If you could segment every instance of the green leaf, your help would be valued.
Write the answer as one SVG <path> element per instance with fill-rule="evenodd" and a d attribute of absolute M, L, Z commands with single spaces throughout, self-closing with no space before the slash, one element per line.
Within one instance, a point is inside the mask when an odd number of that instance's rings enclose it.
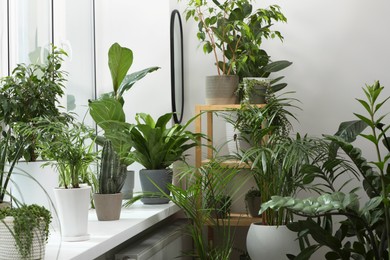
<path fill-rule="evenodd" d="M 144 69 L 130 74 L 125 76 L 118 90 L 119 93 L 121 97 L 123 96 L 124 92 L 128 90 L 138 81 L 143 78 L 149 73 L 153 72 L 161 68 L 157 67 L 150 67 L 145 69 Z"/>
<path fill-rule="evenodd" d="M 133 54 L 131 50 L 125 47 L 121 47 L 118 43 L 114 43 L 110 48 L 108 54 L 108 63 L 111 74 L 112 81 L 113 85 L 113 90 L 116 95 L 119 87 L 131 66 L 133 61 Z"/>

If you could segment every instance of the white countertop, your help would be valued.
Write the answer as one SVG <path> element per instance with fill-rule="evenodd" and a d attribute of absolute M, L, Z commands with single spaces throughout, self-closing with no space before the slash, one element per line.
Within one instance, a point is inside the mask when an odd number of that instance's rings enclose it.
<path fill-rule="evenodd" d="M 51 230 L 46 250 L 45 259 L 51 260 L 56 259 L 66 260 L 71 259 L 78 259 L 83 260 L 96 258 L 129 239 L 157 223 L 178 212 L 180 208 L 171 202 L 167 204 L 157 205 L 144 205 L 140 202 L 137 202 L 128 208 L 122 208 L 121 217 L 119 221 L 98 221 L 94 210 L 90 210 L 89 214 L 88 231 L 90 235 L 90 239 L 85 241 L 75 242 L 61 242 L 59 231 Z"/>

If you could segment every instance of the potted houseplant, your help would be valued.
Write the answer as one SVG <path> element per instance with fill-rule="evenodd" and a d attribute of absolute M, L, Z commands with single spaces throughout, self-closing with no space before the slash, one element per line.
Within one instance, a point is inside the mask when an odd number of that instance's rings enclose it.
<path fill-rule="evenodd" d="M 21 205 L 20 207 L 12 208 L 0 208 L 0 259 L 45 259 L 45 247 L 49 233 L 49 225 L 51 222 L 51 215 L 49 211 L 43 207 L 33 204 L 31 205 Z"/>
<path fill-rule="evenodd" d="M 142 70 L 127 74 L 133 62 L 133 53 L 130 49 L 121 46 L 117 43 L 113 43 L 108 52 L 108 65 L 110 70 L 112 82 L 112 92 L 103 94 L 100 98 L 89 102 L 90 114 L 93 119 L 96 123 L 104 132 L 104 136 L 99 136 L 96 140 L 97 143 L 102 146 L 110 132 L 116 131 L 111 123 L 112 121 L 125 123 L 126 119 L 123 107 L 124 103 L 123 94 L 130 89 L 137 82 L 148 74 L 159 69 L 159 67 L 150 67 Z M 120 154 L 120 158 L 123 170 L 134 162 L 126 155 L 130 152 L 132 145 L 130 141 L 122 142 L 116 142 L 115 140 L 111 140 L 114 152 Z M 134 171 L 127 171 L 127 176 L 125 182 L 129 184 L 128 186 L 123 185 L 123 197 L 126 199 L 131 199 L 132 195 L 132 191 L 134 184 Z"/>
<path fill-rule="evenodd" d="M 307 259 L 319 249 L 324 247 L 328 250 L 326 254 L 326 259 L 388 259 L 390 250 L 389 230 L 390 224 L 388 200 L 388 194 L 389 182 L 387 176 L 388 163 L 390 150 L 390 139 L 386 136 L 389 127 L 384 124 L 385 114 L 381 114 L 381 109 L 389 97 L 380 100 L 383 88 L 378 81 L 372 85 L 368 85 L 363 89 L 366 99 L 357 99 L 364 108 L 367 114 L 355 114 L 359 120 L 345 122 L 341 124 L 337 133 L 332 136 L 324 136 L 328 143 L 325 162 L 313 163 L 308 166 L 306 172 L 307 176 L 306 180 L 322 179 L 326 181 L 326 185 L 320 190 L 321 194 L 318 198 L 297 199 L 292 196 L 275 196 L 262 205 L 262 210 L 288 210 L 293 213 L 305 217 L 297 222 L 289 224 L 289 228 L 298 233 L 302 243 L 302 250 L 294 259 Z M 362 155 L 362 151 L 352 145 L 358 135 L 369 141 L 375 149 L 377 158 L 369 162 Z M 356 193 L 357 187 L 347 192 L 342 192 L 352 176 L 362 180 L 361 184 L 369 199 L 363 203 Z M 348 174 L 348 181 L 341 183 L 339 177 Z M 333 221 L 337 215 L 339 226 L 332 226 Z M 350 162 L 354 165 L 347 168 L 342 166 Z M 361 133 L 368 127 L 370 132 L 366 134 Z M 309 237 L 314 238 L 310 242 Z M 381 149 L 382 144 L 385 150 Z M 339 154 L 339 149 L 343 151 Z"/>
<path fill-rule="evenodd" d="M 110 140 L 106 140 L 102 149 L 99 173 L 97 177 L 98 183 L 97 191 L 94 193 L 93 197 L 95 204 L 96 211 L 98 219 L 103 221 L 118 220 L 120 216 L 123 194 L 120 192 L 123 186 L 126 178 L 126 165 L 121 163 L 120 158 L 113 148 Z"/>
<path fill-rule="evenodd" d="M 204 259 L 208 260 L 219 259 L 230 259 L 234 249 L 234 238 L 235 228 L 232 223 L 237 221 L 237 219 L 233 220 L 229 214 L 225 215 L 226 219 L 221 219 L 221 214 L 214 214 L 221 210 L 221 206 L 226 209 L 230 205 L 231 200 L 225 200 L 224 204 L 210 203 L 210 201 L 215 201 L 215 198 L 226 198 L 226 186 L 231 187 L 229 196 L 236 196 L 245 182 L 233 182 L 240 169 L 233 167 L 224 167 L 221 163 L 225 158 L 215 158 L 198 168 L 194 168 L 188 165 L 180 169 L 178 177 L 179 181 L 178 185 L 168 184 L 168 189 L 170 193 L 163 193 L 166 197 L 181 208 L 186 216 L 189 223 L 184 231 L 192 237 L 194 245 L 193 249 L 189 252 L 183 252 L 184 255 L 195 257 L 197 259 Z"/>
<path fill-rule="evenodd" d="M 139 113 L 136 116 L 136 125 L 130 126 L 129 131 L 133 145 L 134 150 L 130 154 L 131 158 L 142 165 L 144 169 L 140 170 L 140 180 L 144 195 L 141 201 L 145 204 L 161 204 L 168 203 L 170 200 L 163 196 L 159 190 L 162 189 L 165 193 L 169 193 L 167 184 L 172 182 L 172 169 L 168 168 L 176 161 L 185 160 L 185 152 L 189 149 L 198 145 L 201 134 L 193 133 L 187 130 L 187 128 L 194 118 L 190 120 L 184 125 L 175 124 L 169 128 L 168 125 L 172 118 L 172 113 L 168 113 L 161 116 L 155 121 L 149 114 Z"/>
<path fill-rule="evenodd" d="M 250 0 L 230 0 L 222 2 L 214 0 L 210 1 L 202 0 L 203 1 L 189 0 L 186 12 L 186 20 L 193 18 L 198 24 L 198 30 L 197 37 L 203 44 L 203 51 L 206 53 L 213 53 L 215 60 L 215 64 L 217 68 L 218 76 L 211 76 L 206 78 L 206 103 L 211 104 L 234 104 L 236 97 L 233 95 L 237 88 L 239 79 L 237 75 L 233 75 L 237 72 L 237 61 L 241 59 L 243 65 L 246 58 L 242 55 L 247 49 L 247 45 L 260 47 L 260 44 L 263 38 L 278 37 L 282 39 L 281 34 L 277 31 L 273 31 L 269 28 L 272 26 L 273 21 L 286 21 L 286 19 L 280 11 L 278 6 L 274 5 L 267 9 L 260 9 L 254 10 Z M 230 83 L 229 90 L 226 85 Z M 248 58 L 256 58 L 251 56 Z"/>
<path fill-rule="evenodd" d="M 249 165 L 257 187 L 261 192 L 261 203 L 268 201 L 273 195 L 282 194 L 286 194 L 290 195 L 295 194 L 302 186 L 302 181 L 303 175 L 302 170 L 303 166 L 314 159 L 314 151 L 322 149 L 321 141 L 297 134 L 295 138 L 289 135 L 290 126 L 289 117 L 295 118 L 288 109 L 294 99 L 278 99 L 276 98 L 261 108 L 262 127 L 257 126 L 252 135 L 256 137 L 257 142 L 254 142 L 252 147 L 238 155 L 241 160 Z M 252 259 L 279 259 L 283 257 L 285 253 L 281 250 L 272 250 L 272 244 L 265 244 L 272 241 L 271 235 L 281 231 L 283 232 L 280 236 L 289 240 L 285 241 L 289 246 L 280 246 L 284 248 L 298 251 L 298 244 L 293 242 L 295 234 L 289 231 L 285 225 L 291 221 L 292 215 L 287 211 L 276 212 L 276 211 L 269 210 L 262 213 L 262 219 L 261 223 L 252 223 L 249 229 L 247 239 L 247 250 Z M 278 254 L 273 256 L 267 255 L 261 255 L 262 252 L 270 253 L 274 252 Z M 256 238 L 267 237 L 263 243 Z M 260 252 L 254 250 L 259 250 L 266 248 L 268 249 Z M 260 232 L 267 235 L 260 235 Z M 279 246 L 283 242 L 279 241 Z M 282 238 L 274 238 L 277 240 Z"/>
<path fill-rule="evenodd" d="M 253 187 L 251 189 L 247 191 L 244 198 L 247 211 L 248 214 L 252 217 L 259 217 L 259 212 L 261 204 L 261 192 Z"/>
<path fill-rule="evenodd" d="M 63 57 L 67 55 L 64 51 L 53 46 L 48 56 L 45 64 L 17 64 L 11 75 L 1 79 L 0 98 L 0 121 L 6 126 L 12 128 L 13 123 L 20 122 L 27 123 L 31 123 L 34 118 L 41 117 L 45 117 L 52 118 L 56 120 L 63 118 L 58 107 L 59 100 L 64 94 L 64 87 L 66 72 L 62 71 L 61 68 Z M 39 155 L 36 151 L 35 147 L 37 142 L 37 137 L 33 135 L 27 136 L 21 136 L 14 139 L 23 143 L 23 151 L 19 158 L 23 156 L 26 161 L 35 161 Z M 14 143 L 15 151 L 20 143 Z M 12 130 L 11 135 L 17 135 Z M 32 128 L 35 125 L 30 124 Z"/>
<path fill-rule="evenodd" d="M 90 164 L 96 160 L 97 155 L 93 148 L 94 144 L 93 140 L 94 130 L 81 123 L 76 123 L 72 117 L 68 114 L 69 120 L 68 124 L 60 120 L 54 121 L 48 118 L 38 118 L 33 121 L 36 127 L 30 128 L 28 124 L 19 124 L 18 128 L 23 134 L 28 135 L 32 134 L 49 142 L 38 142 L 37 147 L 43 158 L 50 160 L 43 165 L 45 166 L 50 165 L 55 167 L 59 174 L 59 187 L 54 189 L 54 193 L 61 226 L 62 236 L 64 241 L 78 241 L 90 239 L 87 232 L 88 222 L 88 213 L 90 202 L 90 197 L 91 187 L 85 184 L 80 184 L 80 180 L 88 179 Z"/>

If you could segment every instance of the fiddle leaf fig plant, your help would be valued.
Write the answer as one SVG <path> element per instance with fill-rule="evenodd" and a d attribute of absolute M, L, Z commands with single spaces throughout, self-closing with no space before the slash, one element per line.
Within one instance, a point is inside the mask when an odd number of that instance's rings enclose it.
<path fill-rule="evenodd" d="M 279 210 L 283 209 L 307 218 L 287 225 L 290 229 L 298 233 L 301 240 L 302 250 L 294 259 L 308 259 L 320 248 L 325 247 L 328 251 L 325 255 L 326 259 L 390 259 L 390 222 L 389 201 L 390 179 L 388 179 L 390 154 L 389 138 L 386 136 L 390 126 L 385 124 L 386 113 L 381 113 L 384 105 L 390 96 L 380 100 L 384 87 L 377 81 L 372 85 L 367 85 L 363 89 L 366 99 L 357 99 L 367 114 L 354 113 L 358 120 L 344 123 L 340 126 L 337 135 L 324 137 L 330 145 L 326 156 L 331 159 L 338 155 L 337 151 L 342 149 L 342 156 L 347 156 L 353 166 L 339 173 L 344 176 L 348 174 L 347 178 L 354 176 L 361 181 L 361 187 L 356 187 L 347 192 L 335 188 L 336 184 L 340 185 L 332 176 L 325 173 L 330 164 L 313 164 L 308 167 L 307 175 L 311 180 L 320 179 L 326 183 L 325 188 L 321 191 L 322 195 L 316 198 L 300 199 L 292 197 L 285 197 L 275 196 L 270 200 L 262 205 L 261 211 L 269 209 Z M 361 150 L 352 144 L 358 135 L 372 144 L 377 158 L 369 161 L 364 158 Z M 368 198 L 365 202 L 356 193 L 357 188 L 363 188 Z M 341 160 L 333 162 L 333 167 L 341 167 L 341 162 L 346 162 Z M 337 226 L 332 225 L 336 215 L 339 221 Z M 361 133 L 366 128 L 370 129 L 368 133 Z M 341 185 L 341 189 L 346 189 L 346 185 Z M 314 238 L 310 242 L 309 237 Z"/>
<path fill-rule="evenodd" d="M 112 92 L 103 94 L 98 100 L 89 101 L 90 115 L 96 123 L 104 132 L 104 136 L 100 136 L 96 138 L 96 142 L 100 145 L 104 144 L 105 139 L 109 139 L 112 143 L 113 148 L 121 157 L 121 163 L 127 166 L 133 163 L 127 156 L 133 146 L 130 140 L 124 141 L 119 141 L 119 139 L 111 139 L 107 136 L 113 136 L 111 132 L 119 132 L 114 128 L 120 126 L 117 124 L 112 124 L 112 122 L 116 122 L 125 123 L 126 119 L 124 110 L 123 109 L 124 101 L 123 96 L 125 92 L 132 88 L 133 85 L 148 74 L 159 69 L 159 67 L 151 67 L 129 74 L 127 74 L 133 63 L 133 52 L 128 48 L 120 46 L 118 43 L 113 43 L 108 52 L 108 65 L 110 70 L 112 81 Z"/>

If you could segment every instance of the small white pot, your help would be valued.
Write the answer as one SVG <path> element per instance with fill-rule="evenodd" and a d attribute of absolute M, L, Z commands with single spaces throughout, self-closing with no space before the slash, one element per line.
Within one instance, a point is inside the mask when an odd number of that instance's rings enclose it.
<path fill-rule="evenodd" d="M 87 240 L 91 237 L 88 233 L 88 214 L 90 202 L 90 198 L 91 186 L 82 186 L 79 188 L 73 188 L 69 189 L 61 188 L 55 188 L 54 193 L 60 222 L 62 237 L 63 241 L 80 241 Z"/>
<path fill-rule="evenodd" d="M 249 255 L 252 260 L 261 260 L 268 259 L 273 260 L 273 259 L 277 260 L 288 259 L 286 254 L 292 254 L 296 255 L 300 252 L 299 245 L 297 238 L 297 234 L 291 231 L 285 226 L 272 226 L 262 225 L 258 223 L 252 223 L 249 229 L 247 236 L 246 242 L 247 250 Z"/>

